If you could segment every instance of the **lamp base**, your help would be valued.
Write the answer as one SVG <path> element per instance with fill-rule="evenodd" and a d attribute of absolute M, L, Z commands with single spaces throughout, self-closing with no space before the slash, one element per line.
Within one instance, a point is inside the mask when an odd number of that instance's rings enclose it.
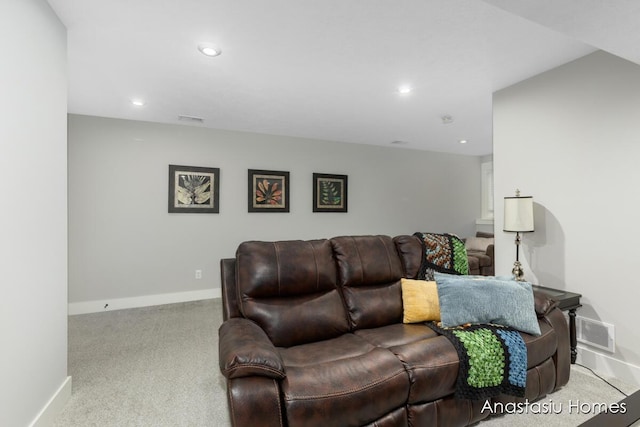
<path fill-rule="evenodd" d="M 516 281 L 524 281 L 524 274 L 521 263 L 518 261 L 514 261 L 514 266 L 512 270 L 512 273 Z"/>

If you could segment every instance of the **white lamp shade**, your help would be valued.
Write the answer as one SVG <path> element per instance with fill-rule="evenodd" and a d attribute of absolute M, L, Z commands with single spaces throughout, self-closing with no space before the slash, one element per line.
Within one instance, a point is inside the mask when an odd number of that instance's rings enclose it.
<path fill-rule="evenodd" d="M 524 197 L 504 197 L 504 226 L 503 230 L 507 232 L 534 232 L 533 204 L 533 200 L 531 196 L 526 196 Z"/>

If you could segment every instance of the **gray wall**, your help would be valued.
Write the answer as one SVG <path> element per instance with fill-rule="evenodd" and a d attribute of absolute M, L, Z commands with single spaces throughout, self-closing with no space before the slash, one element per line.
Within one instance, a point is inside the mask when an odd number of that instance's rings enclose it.
<path fill-rule="evenodd" d="M 0 254 L 2 277 L 2 298 L 0 302 L 0 336 L 2 341 L 0 355 L 0 423 L 4 426 L 29 426 L 41 411 L 46 411 L 38 420 L 45 423 L 47 402 L 66 384 L 71 384 L 67 380 L 67 265 L 66 118 L 67 114 L 66 55 L 66 31 L 45 0 L 7 0 L 0 2 L 0 50 L 4 58 L 0 69 L 0 157 L 2 208 L 0 227 Z"/>
<path fill-rule="evenodd" d="M 170 125 L 69 115 L 69 302 L 73 303 L 186 292 L 220 288 L 219 259 L 233 256 L 239 243 L 249 239 L 268 240 L 326 238 L 346 234 L 404 234 L 419 231 L 452 232 L 464 236 L 472 235 L 480 209 L 480 158 L 387 147 L 379 147 L 208 129 L 192 126 Z M 167 214 L 168 164 L 221 168 L 220 214 Z M 247 213 L 247 168 L 290 171 L 291 213 Z M 312 172 L 347 174 L 349 181 L 349 213 L 312 213 Z M 194 280 L 195 269 L 203 270 L 202 280 Z"/>
<path fill-rule="evenodd" d="M 503 197 L 513 195 L 516 187 L 534 198 L 536 232 L 524 235 L 522 257 L 525 264 L 526 278 L 542 284 L 583 293 L 583 306 L 578 315 L 614 324 L 616 337 L 616 350 L 613 354 L 591 347 L 582 348 L 578 354 L 582 361 L 603 372 L 609 372 L 626 381 L 640 382 L 640 335 L 637 328 L 638 281 L 637 276 L 639 230 L 637 216 L 640 206 L 638 187 L 640 183 L 640 66 L 602 52 L 597 52 L 496 93 L 494 97 L 494 161 L 496 229 L 496 265 L 498 274 L 510 271 L 515 257 L 514 234 L 501 232 L 503 217 Z"/>

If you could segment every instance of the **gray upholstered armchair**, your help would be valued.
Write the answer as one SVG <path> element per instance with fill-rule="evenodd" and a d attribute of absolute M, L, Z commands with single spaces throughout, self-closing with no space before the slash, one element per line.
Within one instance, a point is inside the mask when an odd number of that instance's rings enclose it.
<path fill-rule="evenodd" d="M 464 239 L 467 252 L 469 267 L 469 274 L 474 275 L 478 275 L 491 276 L 495 275 L 494 250 L 494 235 L 491 233 L 477 232 L 475 237 L 472 237 Z"/>

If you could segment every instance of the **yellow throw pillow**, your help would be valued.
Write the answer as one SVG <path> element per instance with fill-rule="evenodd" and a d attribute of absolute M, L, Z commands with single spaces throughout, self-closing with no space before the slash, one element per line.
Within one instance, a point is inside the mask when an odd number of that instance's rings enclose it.
<path fill-rule="evenodd" d="M 403 323 L 415 323 L 427 321 L 440 321 L 440 309 L 436 281 L 427 281 L 401 278 L 403 306 Z"/>

